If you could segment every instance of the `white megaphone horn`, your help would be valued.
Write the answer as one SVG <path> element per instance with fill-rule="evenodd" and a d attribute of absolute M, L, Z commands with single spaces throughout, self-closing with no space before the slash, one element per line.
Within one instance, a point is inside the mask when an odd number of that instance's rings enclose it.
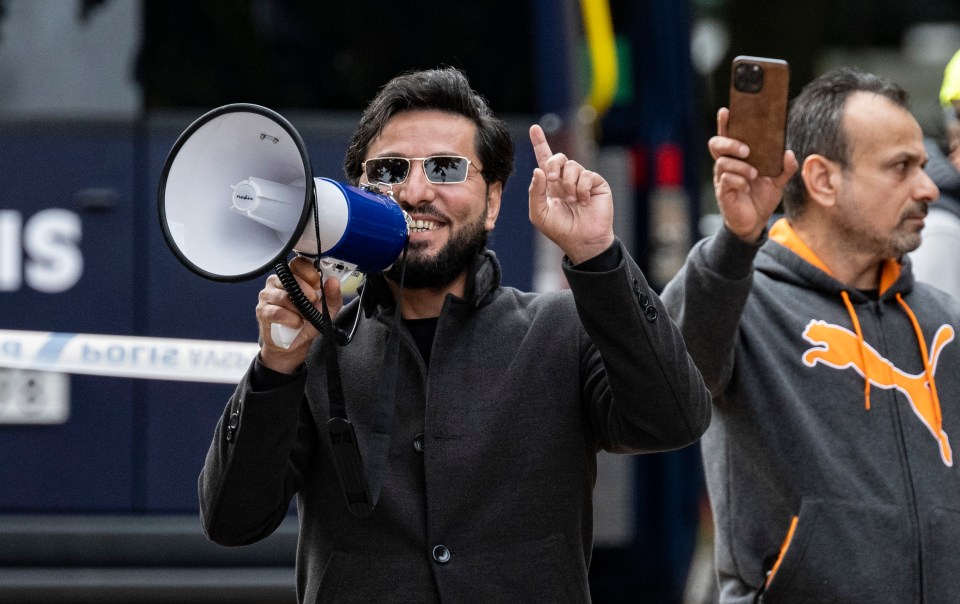
<path fill-rule="evenodd" d="M 250 104 L 230 104 L 215 109 L 199 117 L 180 135 L 166 159 L 160 181 L 158 203 L 160 222 L 165 240 L 179 261 L 195 273 L 210 280 L 225 282 L 246 281 L 276 269 L 299 311 L 319 329 L 320 315 L 307 301 L 286 268 L 286 260 L 292 251 L 318 260 L 324 277 L 339 276 L 346 292 L 357 286 L 365 275 L 385 271 L 399 258 L 408 237 L 408 216 L 391 197 L 371 189 L 356 187 L 313 175 L 303 140 L 287 119 L 267 108 Z M 270 333 L 277 344 L 289 347 L 298 331 L 274 324 Z"/>

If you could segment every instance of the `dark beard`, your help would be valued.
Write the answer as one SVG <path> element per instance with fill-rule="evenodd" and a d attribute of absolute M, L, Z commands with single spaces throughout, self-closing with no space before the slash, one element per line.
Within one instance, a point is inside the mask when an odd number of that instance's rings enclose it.
<path fill-rule="evenodd" d="M 442 248 L 435 258 L 431 259 L 422 258 L 415 247 L 411 244 L 407 257 L 403 286 L 412 289 L 440 289 L 450 284 L 469 268 L 477 254 L 486 246 L 488 232 L 484 229 L 486 212 L 480 214 L 478 220 L 467 225 Z M 393 282 L 400 284 L 402 263 L 399 259 L 384 275 Z"/>

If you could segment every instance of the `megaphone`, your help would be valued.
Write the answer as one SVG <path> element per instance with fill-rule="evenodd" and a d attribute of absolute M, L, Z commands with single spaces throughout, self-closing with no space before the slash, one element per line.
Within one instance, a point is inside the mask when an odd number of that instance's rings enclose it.
<path fill-rule="evenodd" d="M 276 269 L 300 312 L 319 329 L 320 315 L 303 296 L 289 272 L 282 274 L 291 251 L 315 259 L 325 277 L 338 276 L 346 292 L 360 283 L 365 275 L 386 271 L 401 254 L 408 236 L 409 218 L 389 194 L 383 194 L 375 187 L 357 187 L 321 177 L 314 177 L 303 140 L 290 123 L 275 111 L 258 105 L 240 103 L 218 107 L 199 117 L 180 135 L 168 155 L 160 179 L 158 205 L 161 228 L 167 244 L 182 264 L 201 277 L 220 282 L 245 281 Z M 276 343 L 288 346 L 299 331 L 274 325 L 271 333 Z"/>

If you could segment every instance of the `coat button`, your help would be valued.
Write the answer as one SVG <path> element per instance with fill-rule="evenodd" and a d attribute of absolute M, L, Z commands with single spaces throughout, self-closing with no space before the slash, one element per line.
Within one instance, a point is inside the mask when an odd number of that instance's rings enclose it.
<path fill-rule="evenodd" d="M 450 561 L 451 557 L 451 554 L 448 548 L 442 545 L 438 545 L 433 548 L 432 553 L 432 557 L 437 563 L 444 564 Z"/>
<path fill-rule="evenodd" d="M 645 308 L 649 306 L 650 302 L 646 292 L 642 292 L 638 292 L 638 300 L 641 306 Z"/>
<path fill-rule="evenodd" d="M 421 453 L 423 452 L 424 444 L 424 433 L 418 433 L 414 438 L 413 442 L 413 446 L 416 452 Z"/>
<path fill-rule="evenodd" d="M 242 403 L 238 407 L 236 411 L 233 411 L 229 417 L 229 421 L 228 421 L 226 438 L 228 442 L 232 441 L 238 428 L 240 420 L 240 412 Z"/>
<path fill-rule="evenodd" d="M 645 312 L 646 319 L 650 322 L 656 321 L 658 317 L 658 313 L 656 308 L 652 305 L 646 307 Z"/>

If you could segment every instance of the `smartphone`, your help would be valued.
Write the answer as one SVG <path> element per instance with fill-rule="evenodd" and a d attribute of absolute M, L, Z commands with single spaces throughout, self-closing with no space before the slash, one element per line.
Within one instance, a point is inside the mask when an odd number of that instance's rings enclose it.
<path fill-rule="evenodd" d="M 765 176 L 777 176 L 782 173 L 788 101 L 789 67 L 787 62 L 780 59 L 746 56 L 738 56 L 732 60 L 729 107 L 728 136 L 747 144 L 751 152 L 746 161 L 757 169 L 759 174 Z"/>

